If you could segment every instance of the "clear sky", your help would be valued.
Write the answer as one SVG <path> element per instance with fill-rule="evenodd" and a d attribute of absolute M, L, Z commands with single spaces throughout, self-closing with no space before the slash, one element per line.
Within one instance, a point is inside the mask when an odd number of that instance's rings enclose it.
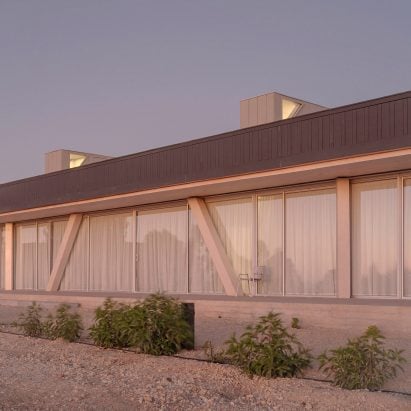
<path fill-rule="evenodd" d="M 0 183 L 42 173 L 45 152 L 63 148 L 117 156 L 239 128 L 239 100 L 273 90 L 331 107 L 391 94 L 411 89 L 411 0 L 387 0 L 303 0 L 299 1 L 183 0 L 0 0 L 0 140 L 1 144 Z"/>

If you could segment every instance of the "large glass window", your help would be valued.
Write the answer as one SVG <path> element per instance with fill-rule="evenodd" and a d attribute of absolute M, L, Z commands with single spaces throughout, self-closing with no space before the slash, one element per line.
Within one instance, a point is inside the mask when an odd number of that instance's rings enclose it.
<path fill-rule="evenodd" d="M 62 238 L 66 224 L 64 219 L 59 221 L 49 221 L 26 224 L 17 224 L 15 230 L 15 289 L 35 289 L 42 290 L 46 289 L 48 281 L 52 268 L 52 264 L 57 254 Z"/>
<path fill-rule="evenodd" d="M 278 295 L 283 293 L 283 200 L 283 194 L 276 195 L 258 196 L 258 266 L 263 267 L 263 277 L 260 283 L 259 291 L 263 294 L 269 294 Z"/>
<path fill-rule="evenodd" d="M 103 291 L 133 291 L 133 217 L 132 213 L 90 216 L 90 290 Z"/>
<path fill-rule="evenodd" d="M 217 231 L 229 258 L 233 266 L 234 271 L 241 280 L 244 276 L 251 275 L 253 268 L 252 259 L 253 261 L 253 206 L 251 198 L 244 198 L 240 199 L 208 202 L 208 208 Z M 248 284 L 242 281 L 243 288 L 245 292 L 249 292 L 248 288 Z"/>
<path fill-rule="evenodd" d="M 397 282 L 399 247 L 398 192 L 397 180 L 384 180 L 371 182 L 352 184 L 352 292 L 354 296 L 397 296 Z"/>
<path fill-rule="evenodd" d="M 189 216 L 189 292 L 194 293 L 223 293 L 224 291 L 216 270 L 210 256 L 207 248 L 204 242 L 197 224 L 190 211 Z"/>
<path fill-rule="evenodd" d="M 174 207 L 162 209 L 137 212 L 137 248 L 136 263 L 137 267 L 136 290 L 143 292 L 151 292 L 164 291 L 185 293 L 188 289 L 188 230 L 187 207 Z"/>
<path fill-rule="evenodd" d="M 336 197 L 335 190 L 320 190 L 299 193 L 287 194 L 286 199 L 285 235 L 286 239 L 285 272 L 286 282 L 285 291 L 287 295 L 317 295 L 322 296 L 335 295 L 336 251 Z"/>
<path fill-rule="evenodd" d="M 0 289 L 4 289 L 5 283 L 5 230 L 4 225 L 0 225 Z"/>
<path fill-rule="evenodd" d="M 403 233 L 404 237 L 404 274 L 403 289 L 403 293 L 405 297 L 411 297 L 411 179 L 405 179 L 404 182 L 404 199 L 403 203 L 404 205 L 404 229 Z"/>
<path fill-rule="evenodd" d="M 89 247 L 89 217 L 83 217 L 80 227 L 67 264 L 65 270 L 60 287 L 61 290 L 74 291 L 88 291 Z"/>

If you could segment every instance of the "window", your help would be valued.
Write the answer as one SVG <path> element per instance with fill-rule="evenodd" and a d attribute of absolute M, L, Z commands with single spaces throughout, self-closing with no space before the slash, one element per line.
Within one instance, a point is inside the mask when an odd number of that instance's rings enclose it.
<path fill-rule="evenodd" d="M 299 103 L 283 98 L 282 101 L 282 119 L 287 119 L 295 116 L 301 107 L 302 105 Z"/>
<path fill-rule="evenodd" d="M 396 297 L 398 284 L 398 250 L 400 249 L 399 236 L 398 193 L 397 179 L 352 184 L 352 296 L 367 296 Z"/>

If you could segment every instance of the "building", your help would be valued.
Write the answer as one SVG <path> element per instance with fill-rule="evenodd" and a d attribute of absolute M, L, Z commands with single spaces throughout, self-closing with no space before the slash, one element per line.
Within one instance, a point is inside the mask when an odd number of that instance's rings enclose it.
<path fill-rule="evenodd" d="M 12 301 L 75 301 L 93 307 L 106 296 L 129 299 L 160 290 L 195 303 L 196 317 L 222 333 L 231 323 L 234 327 L 272 308 L 289 316 L 299 316 L 323 329 L 345 330 L 337 339 L 375 323 L 395 340 L 411 342 L 411 91 L 399 94 L 331 109 L 313 105 L 307 114 L 295 115 L 304 101 L 289 99 L 298 105 L 283 107 L 282 115 L 271 115 L 270 107 L 278 107 L 278 94 L 241 103 L 243 129 L 29 178 L 0 185 L 0 220 L 1 240 L 0 269 L 0 305 Z M 207 330 L 205 326 L 199 330 L 198 341 L 204 340 Z M 405 383 L 411 389 L 410 371 Z"/>

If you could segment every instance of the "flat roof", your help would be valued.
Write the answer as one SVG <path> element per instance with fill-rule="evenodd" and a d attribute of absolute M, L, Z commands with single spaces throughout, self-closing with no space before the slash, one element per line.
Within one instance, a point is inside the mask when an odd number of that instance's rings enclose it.
<path fill-rule="evenodd" d="M 205 180 L 272 170 L 303 164 L 411 147 L 411 90 L 403 93 L 357 103 L 262 125 L 242 129 L 115 158 L 92 164 L 6 183 L 0 185 L 0 213 L 9 212 L 140 191 Z"/>

